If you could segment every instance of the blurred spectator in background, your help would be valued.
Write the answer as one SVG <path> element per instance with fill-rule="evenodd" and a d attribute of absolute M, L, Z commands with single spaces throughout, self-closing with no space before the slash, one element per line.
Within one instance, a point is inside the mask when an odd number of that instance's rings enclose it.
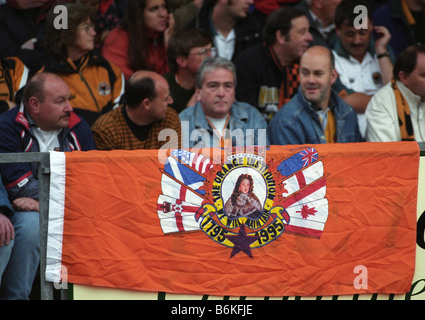
<path fill-rule="evenodd" d="M 217 51 L 218 56 L 234 61 L 240 53 L 249 48 L 261 43 L 261 24 L 254 18 L 250 12 L 251 5 L 253 4 L 253 0 L 204 0 L 203 5 L 198 15 L 191 25 L 204 30 L 209 33 L 212 37 L 214 45 Z"/>
<path fill-rule="evenodd" d="M 171 36 L 167 50 L 170 72 L 164 75 L 170 87 L 171 96 L 173 97 L 173 102 L 171 105 L 178 113 L 187 107 L 195 104 L 196 100 L 195 90 L 196 80 L 196 74 L 200 65 L 205 58 L 213 55 L 216 49 L 212 47 L 212 41 L 210 36 L 202 30 L 190 27 L 179 30 Z"/>
<path fill-rule="evenodd" d="M 19 90 L 21 90 L 25 85 L 27 81 L 29 74 L 29 70 L 22 62 L 19 58 L 14 57 L 6 58 L 4 59 L 0 57 L 0 114 L 6 111 L 15 106 L 17 101 L 16 96 Z"/>
<path fill-rule="evenodd" d="M 175 30 L 186 27 L 197 15 L 199 11 L 203 4 L 203 0 L 168 0 L 170 13 L 172 13 L 175 21 Z"/>
<path fill-rule="evenodd" d="M 57 14 L 50 12 L 46 23 L 47 44 L 46 49 L 48 56 L 44 70 L 57 74 L 68 84 L 74 97 L 71 102 L 75 112 L 92 125 L 99 115 L 117 107 L 124 92 L 124 76 L 117 66 L 106 60 L 99 54 L 94 52 L 95 40 L 96 33 L 93 26 L 94 11 L 82 2 L 64 4 L 68 12 L 68 29 L 56 29 L 53 22 Z"/>
<path fill-rule="evenodd" d="M 6 4 L 0 5 L 0 57 L 17 57 L 33 72 L 38 71 L 43 64 L 45 56 L 44 50 L 45 30 L 45 17 L 52 6 L 60 2 L 55 0 L 7 0 Z"/>
<path fill-rule="evenodd" d="M 174 21 L 168 10 L 167 4 L 165 0 L 128 0 L 126 11 L 122 25 L 110 31 L 104 42 L 103 47 L 101 52 L 106 59 L 116 64 L 123 72 L 126 79 L 133 73 L 138 70 L 149 70 L 154 71 L 160 74 L 164 74 L 169 71 L 166 50 L 168 41 L 173 31 Z"/>
<path fill-rule="evenodd" d="M 386 27 L 391 35 L 390 45 L 394 51 L 395 55 L 398 56 L 403 49 L 410 45 L 417 44 L 425 44 L 425 0 L 391 0 L 387 3 L 376 9 L 373 15 L 374 24 L 377 25 Z"/>
<path fill-rule="evenodd" d="M 236 91 L 236 99 L 257 107 L 266 120 L 270 121 L 276 112 L 296 94 L 299 83 L 299 60 L 312 41 L 312 37 L 309 31 L 309 23 L 303 11 L 293 7 L 285 7 L 276 10 L 267 17 L 263 33 L 264 43 L 242 53 L 235 62 L 238 80 Z"/>
<path fill-rule="evenodd" d="M 290 5 L 294 5 L 300 2 L 300 0 L 254 0 L 254 4 L 256 9 L 263 13 L 263 14 L 268 16 L 270 14 L 274 11 L 284 6 Z"/>
<path fill-rule="evenodd" d="M 325 46 L 331 49 L 334 45 L 336 40 L 336 36 L 334 20 L 335 10 L 337 6 L 342 0 L 302 0 L 296 7 L 304 11 L 309 22 L 310 26 L 309 31 L 313 38 L 313 40 L 310 45 L 312 46 L 317 45 Z"/>

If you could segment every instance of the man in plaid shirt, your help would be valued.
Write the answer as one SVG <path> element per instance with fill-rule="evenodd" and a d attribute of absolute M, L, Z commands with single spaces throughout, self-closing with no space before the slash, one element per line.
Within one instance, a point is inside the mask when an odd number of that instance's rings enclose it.
<path fill-rule="evenodd" d="M 173 143 L 173 148 L 177 148 L 180 144 L 181 138 L 181 125 L 177 112 L 168 105 L 173 103 L 168 83 L 162 76 L 157 73 L 149 71 L 138 71 L 131 76 L 126 84 L 125 93 L 126 102 L 117 108 L 103 115 L 91 126 L 97 150 L 107 150 L 120 149 L 124 150 L 145 149 L 159 149 L 167 143 Z M 159 132 L 164 129 L 169 129 L 163 139 Z M 166 140 L 167 134 L 170 139 Z"/>

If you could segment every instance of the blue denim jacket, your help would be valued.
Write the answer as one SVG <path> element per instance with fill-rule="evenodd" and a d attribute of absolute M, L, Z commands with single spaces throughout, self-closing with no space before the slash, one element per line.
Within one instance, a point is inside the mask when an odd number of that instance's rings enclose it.
<path fill-rule="evenodd" d="M 267 123 L 256 108 L 246 103 L 240 102 L 235 102 L 230 109 L 230 117 L 228 127 L 232 134 L 232 146 L 241 146 L 237 136 L 243 137 L 243 146 L 259 145 L 264 146 L 268 144 L 266 131 L 267 127 Z M 182 144 L 183 148 L 191 148 L 195 146 L 199 148 L 206 147 L 212 147 L 217 145 L 217 136 L 213 134 L 213 130 L 207 120 L 199 100 L 194 106 L 184 109 L 179 115 L 182 126 Z M 254 140 L 254 144 L 250 143 Z"/>
<path fill-rule="evenodd" d="M 2 213 L 6 215 L 8 215 L 12 212 L 12 208 L 8 198 L 8 195 L 6 190 L 4 186 L 1 181 L 1 177 L 0 180 L 0 213 Z"/>
<path fill-rule="evenodd" d="M 287 104 L 283 106 L 273 118 L 269 124 L 268 129 L 268 137 L 271 145 L 301 144 L 317 144 L 326 143 L 325 135 L 318 116 L 310 102 L 305 100 L 299 87 L 297 94 Z M 336 134 L 335 141 L 339 143 L 358 142 L 362 142 L 362 138 L 358 126 L 357 117 L 351 106 L 346 103 L 334 92 L 331 92 L 330 107 L 333 113 L 336 124 Z"/>

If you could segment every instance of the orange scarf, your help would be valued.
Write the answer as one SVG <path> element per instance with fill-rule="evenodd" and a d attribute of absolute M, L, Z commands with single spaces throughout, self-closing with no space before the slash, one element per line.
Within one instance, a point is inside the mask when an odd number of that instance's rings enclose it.
<path fill-rule="evenodd" d="M 330 110 L 328 110 L 328 112 L 327 116 L 328 116 L 326 128 L 324 133 L 327 143 L 335 143 L 336 130 L 336 126 L 334 116 L 332 111 Z"/>
<path fill-rule="evenodd" d="M 398 117 L 400 127 L 401 139 L 403 141 L 408 141 L 415 140 L 412 123 L 410 116 L 410 110 L 407 102 L 403 96 L 397 85 L 396 80 L 393 79 L 391 83 L 395 96 L 396 100 L 396 104 Z"/>

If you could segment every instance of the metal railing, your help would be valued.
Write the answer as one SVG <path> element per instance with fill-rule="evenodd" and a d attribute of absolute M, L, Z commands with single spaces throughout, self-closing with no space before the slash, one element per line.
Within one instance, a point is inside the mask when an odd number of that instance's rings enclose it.
<path fill-rule="evenodd" d="M 49 203 L 50 179 L 50 154 L 47 152 L 41 152 L 39 153 L 4 153 L 0 154 L 0 163 L 37 163 L 39 168 L 38 172 L 39 186 L 40 238 L 40 280 L 41 300 L 54 300 L 54 283 L 46 281 L 45 276 L 47 244 L 48 227 Z M 425 143 L 418 143 L 419 145 L 421 156 L 425 156 Z M 61 288 L 61 298 L 66 299 L 67 291 Z"/>

